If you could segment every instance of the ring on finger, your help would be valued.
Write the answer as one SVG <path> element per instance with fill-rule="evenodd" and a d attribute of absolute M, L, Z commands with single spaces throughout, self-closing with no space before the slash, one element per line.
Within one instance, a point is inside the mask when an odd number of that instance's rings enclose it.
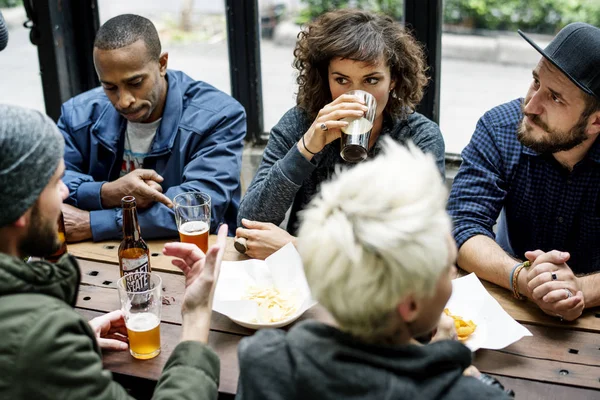
<path fill-rule="evenodd" d="M 553 281 L 556 281 L 557 279 L 557 274 L 555 272 L 551 272 L 551 277 Z"/>
<path fill-rule="evenodd" d="M 563 289 L 565 290 L 567 294 L 567 298 L 571 298 L 573 295 L 571 291 L 569 289 L 565 288 Z"/>
<path fill-rule="evenodd" d="M 321 123 L 320 128 L 322 131 L 326 131 L 328 130 L 328 126 L 324 123 Z"/>
<path fill-rule="evenodd" d="M 561 323 L 563 320 L 563 316 L 559 314 L 556 314 L 556 316 L 560 319 Z"/>

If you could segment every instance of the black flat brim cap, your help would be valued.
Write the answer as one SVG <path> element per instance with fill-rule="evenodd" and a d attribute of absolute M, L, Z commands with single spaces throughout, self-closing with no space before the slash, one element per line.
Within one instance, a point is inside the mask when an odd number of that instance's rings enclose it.
<path fill-rule="evenodd" d="M 541 48 L 520 30 L 517 31 L 524 39 L 582 90 L 586 93 L 600 100 L 600 29 L 588 24 L 577 22 L 568 25 L 560 31 L 545 49 Z"/>

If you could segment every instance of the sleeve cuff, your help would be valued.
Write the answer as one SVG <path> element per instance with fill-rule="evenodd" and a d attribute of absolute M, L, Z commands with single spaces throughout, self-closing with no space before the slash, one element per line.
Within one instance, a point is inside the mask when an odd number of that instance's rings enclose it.
<path fill-rule="evenodd" d="M 455 239 L 456 243 L 458 249 L 469 239 L 474 236 L 479 235 L 483 235 L 495 240 L 495 235 L 491 232 L 485 229 L 478 227 L 472 227 L 462 230 L 454 229 L 453 235 Z"/>
<path fill-rule="evenodd" d="M 165 366 L 165 370 L 174 366 L 188 366 L 203 371 L 218 385 L 220 374 L 220 361 L 216 353 L 206 345 L 198 342 L 190 341 L 185 341 L 179 343 L 174 350 L 171 355 Z"/>
<path fill-rule="evenodd" d="M 101 210 L 102 206 L 100 193 L 102 185 L 106 182 L 85 182 L 81 183 L 77 189 L 77 200 L 78 208 L 85 210 Z"/>
<path fill-rule="evenodd" d="M 293 146 L 279 163 L 280 168 L 285 177 L 295 184 L 301 186 L 304 180 L 313 172 L 316 167 L 316 165 L 307 160 L 300 152 L 296 144 Z"/>
<path fill-rule="evenodd" d="M 94 242 L 119 238 L 121 233 L 121 227 L 118 220 L 122 218 L 120 215 L 120 210 L 116 209 L 107 209 L 105 210 L 98 210 L 90 211 L 90 225 Z"/>

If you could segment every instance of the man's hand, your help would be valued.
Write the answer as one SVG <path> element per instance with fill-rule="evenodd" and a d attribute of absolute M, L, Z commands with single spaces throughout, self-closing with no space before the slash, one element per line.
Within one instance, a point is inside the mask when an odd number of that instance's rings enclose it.
<path fill-rule="evenodd" d="M 529 297 L 546 313 L 553 316 L 557 316 L 569 321 L 575 320 L 581 315 L 585 306 L 584 296 L 581 290 L 581 283 L 566 263 L 570 257 L 570 253 L 557 251 L 544 252 L 540 250 L 527 252 L 525 256 L 531 263 L 527 276 Z"/>
<path fill-rule="evenodd" d="M 227 224 L 220 227 L 216 244 L 210 247 L 206 255 L 195 245 L 188 243 L 167 243 L 162 251 L 164 255 L 176 257 L 171 263 L 181 269 L 185 277 L 185 290 L 182 307 L 183 325 L 183 340 L 195 340 L 206 343 L 208 338 L 214 293 L 219 274 L 222 259 L 226 245 Z"/>
<path fill-rule="evenodd" d="M 88 211 L 82 210 L 67 204 L 63 203 L 61 207 L 65 224 L 66 238 L 67 242 L 77 242 L 90 239 L 92 238 L 92 232 L 90 224 L 90 214 Z"/>
<path fill-rule="evenodd" d="M 252 258 L 263 260 L 290 242 L 295 243 L 295 237 L 291 235 L 286 231 L 271 223 L 267 223 L 242 219 L 242 223 L 247 229 L 240 227 L 236 231 L 236 238 L 242 237 L 247 239 L 246 244 L 247 250 L 245 254 Z"/>
<path fill-rule="evenodd" d="M 431 339 L 431 343 L 432 342 L 443 340 L 458 340 L 454 319 L 444 313 L 442 313 L 440 320 L 436 329 Z"/>
<path fill-rule="evenodd" d="M 117 310 L 91 320 L 90 319 L 89 323 L 97 339 L 100 348 L 106 350 L 127 350 L 128 346 L 128 340 L 127 331 L 123 314 L 121 310 Z"/>
<path fill-rule="evenodd" d="M 125 196 L 134 196 L 136 199 L 136 204 L 138 208 L 143 209 L 151 207 L 156 202 L 160 202 L 171 208 L 173 205 L 170 199 L 162 193 L 163 191 L 160 184 L 164 179 L 155 170 L 141 169 L 137 169 L 120 178 L 115 181 L 103 184 L 101 188 L 101 199 L 103 208 L 116 208 L 121 206 L 121 199 Z"/>

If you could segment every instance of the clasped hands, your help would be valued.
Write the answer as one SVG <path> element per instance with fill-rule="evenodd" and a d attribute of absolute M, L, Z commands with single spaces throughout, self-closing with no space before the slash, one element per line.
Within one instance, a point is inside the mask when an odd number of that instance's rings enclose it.
<path fill-rule="evenodd" d="M 526 295 L 534 302 L 548 315 L 555 316 L 568 321 L 574 320 L 581 315 L 585 307 L 584 297 L 580 280 L 573 272 L 567 264 L 570 257 L 570 253 L 554 250 L 547 252 L 538 250 L 525 252 L 525 257 L 530 261 L 531 265 L 527 271 L 526 280 Z M 519 280 L 523 279 L 520 274 Z"/>

